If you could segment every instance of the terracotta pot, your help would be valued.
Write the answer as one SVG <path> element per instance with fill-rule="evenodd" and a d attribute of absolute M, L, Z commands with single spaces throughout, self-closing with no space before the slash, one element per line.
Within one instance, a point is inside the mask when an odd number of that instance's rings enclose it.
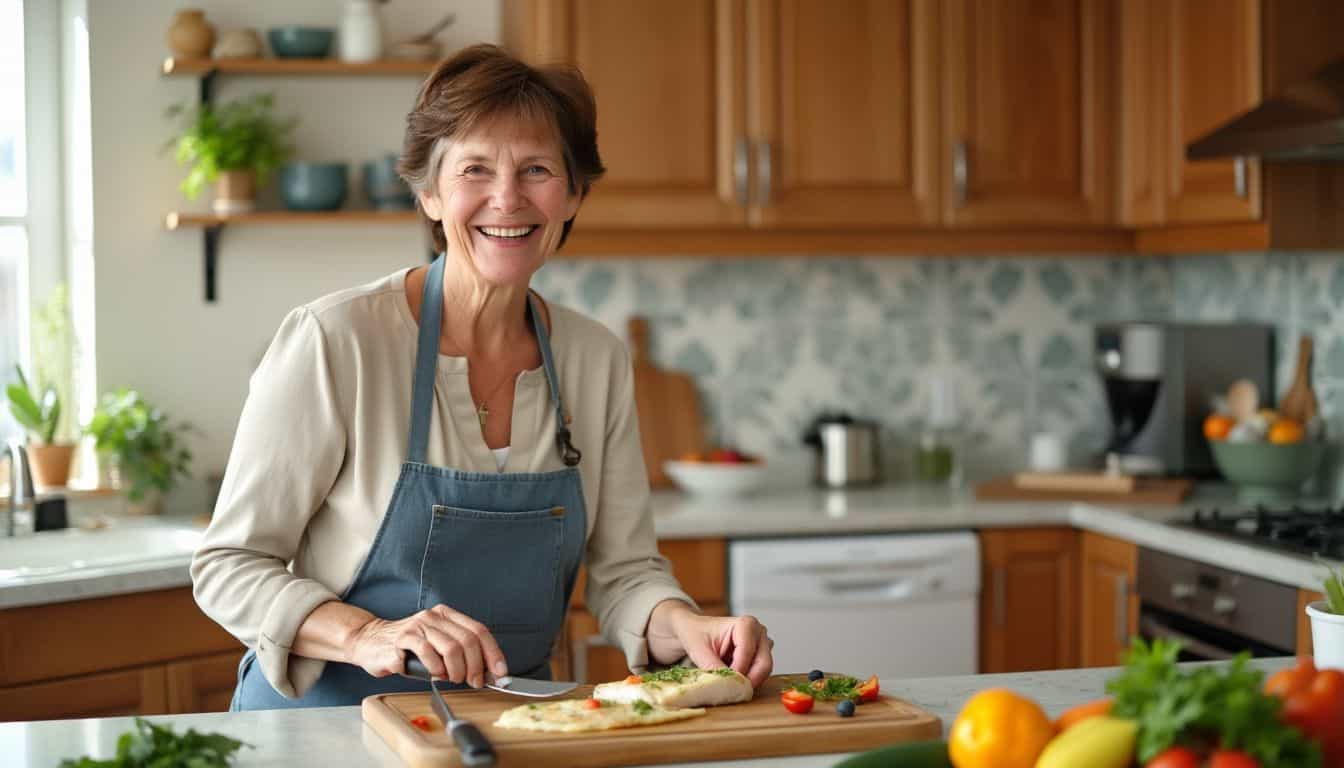
<path fill-rule="evenodd" d="M 208 58 L 215 39 L 215 28 L 205 20 L 203 11 L 196 9 L 182 9 L 177 12 L 169 28 L 167 38 L 170 49 L 175 56 L 185 58 Z"/>
<path fill-rule="evenodd" d="M 49 444 L 29 443 L 27 448 L 34 484 L 39 488 L 61 488 L 67 485 L 74 453 L 76 446 L 72 444 Z"/>
<path fill-rule="evenodd" d="M 157 515 L 162 512 L 162 494 L 158 489 L 152 488 L 147 490 L 140 501 L 134 501 L 127 498 L 127 514 L 136 516 Z"/>
<path fill-rule="evenodd" d="M 226 215 L 250 212 L 255 208 L 255 173 L 251 170 L 231 170 L 221 172 L 216 183 L 216 195 L 211 207 L 217 215 Z"/>

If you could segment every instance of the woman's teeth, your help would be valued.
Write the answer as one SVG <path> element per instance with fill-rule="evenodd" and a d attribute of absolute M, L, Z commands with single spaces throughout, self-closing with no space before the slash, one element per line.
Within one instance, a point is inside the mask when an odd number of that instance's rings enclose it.
<path fill-rule="evenodd" d="M 484 234 L 492 237 L 513 238 L 520 238 L 528 235 L 538 227 L 535 226 L 528 226 L 524 227 L 478 227 L 478 230 Z"/>

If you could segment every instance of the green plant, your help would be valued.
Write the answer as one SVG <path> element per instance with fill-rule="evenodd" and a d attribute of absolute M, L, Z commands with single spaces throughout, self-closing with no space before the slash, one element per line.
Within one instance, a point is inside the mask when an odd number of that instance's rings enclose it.
<path fill-rule="evenodd" d="M 94 438 L 96 451 L 115 456 L 124 482 L 129 482 L 128 497 L 139 502 L 150 488 L 165 492 L 173 488 L 179 476 L 190 476 L 189 466 L 192 455 L 183 444 L 182 435 L 192 429 L 187 423 L 172 424 L 164 413 L 147 402 L 139 392 L 123 388 L 103 395 L 85 431 Z"/>
<path fill-rule="evenodd" d="M 186 118 L 183 134 L 168 143 L 176 146 L 176 159 L 180 165 L 191 165 L 190 171 L 181 185 L 181 191 L 190 199 L 195 199 L 206 185 L 216 180 L 221 172 L 233 170 L 251 170 L 255 172 L 258 187 L 263 186 L 270 174 L 281 166 L 291 151 L 285 140 L 296 122 L 293 118 L 282 122 L 272 115 L 274 94 L 259 94 L 247 99 L 225 103 L 215 107 L 206 104 L 190 110 L 182 105 L 171 106 L 166 115 L 171 119 Z"/>
<path fill-rule="evenodd" d="M 33 380 L 36 390 L 55 390 L 60 404 L 76 402 L 73 394 L 75 385 L 74 365 L 78 349 L 71 316 L 68 289 L 64 283 L 59 283 L 52 290 L 47 301 L 33 312 Z M 76 432 L 73 422 L 74 409 L 64 408 L 58 416 L 52 439 L 72 443 Z"/>
<path fill-rule="evenodd" d="M 109 760 L 98 760 L 87 757 L 63 760 L 58 768 L 126 768 L 184 766 L 195 768 L 224 768 L 232 764 L 234 754 L 243 746 L 252 746 L 219 733 L 202 733 L 190 728 L 182 735 L 176 734 L 171 726 L 159 726 L 138 717 L 134 721 L 135 728 L 122 734 L 117 741 L 116 756 Z"/>
<path fill-rule="evenodd" d="M 1327 575 L 1324 581 L 1324 588 L 1330 612 L 1340 615 L 1344 615 L 1344 568 L 1336 569 L 1327 566 Z"/>
<path fill-rule="evenodd" d="M 18 423 L 26 429 L 37 442 L 48 444 L 52 443 L 61 414 L 61 402 L 58 392 L 51 386 L 43 388 L 40 393 L 29 386 L 28 380 L 20 367 L 16 365 L 15 369 L 18 377 L 18 383 L 10 384 L 6 390 L 11 412 Z"/>

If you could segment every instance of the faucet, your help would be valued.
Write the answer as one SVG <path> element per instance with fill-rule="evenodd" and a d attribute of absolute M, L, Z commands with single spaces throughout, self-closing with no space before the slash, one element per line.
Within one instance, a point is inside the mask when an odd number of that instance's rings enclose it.
<path fill-rule="evenodd" d="M 26 501 L 32 501 L 36 507 L 36 497 L 26 449 L 21 442 L 13 441 L 8 445 L 7 452 L 10 464 L 10 494 L 9 513 L 7 525 L 7 536 L 13 538 L 16 534 L 16 520 L 20 504 Z"/>

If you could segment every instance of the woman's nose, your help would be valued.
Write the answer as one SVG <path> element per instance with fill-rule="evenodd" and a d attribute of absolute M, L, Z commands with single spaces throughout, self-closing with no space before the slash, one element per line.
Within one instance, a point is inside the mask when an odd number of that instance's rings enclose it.
<path fill-rule="evenodd" d="M 521 186 L 519 180 L 511 174 L 499 174 L 492 185 L 490 199 L 491 206 L 500 212 L 509 213 L 524 206 Z"/>

